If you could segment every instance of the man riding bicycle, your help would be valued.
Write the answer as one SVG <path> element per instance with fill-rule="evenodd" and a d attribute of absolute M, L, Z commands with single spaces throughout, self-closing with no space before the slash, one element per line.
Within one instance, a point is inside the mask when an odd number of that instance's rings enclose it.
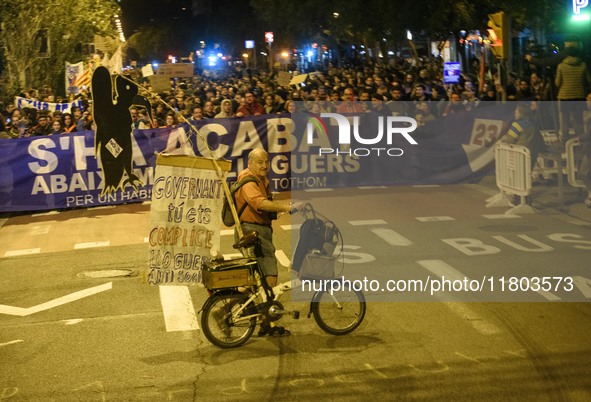
<path fill-rule="evenodd" d="M 269 171 L 269 158 L 267 152 L 263 149 L 257 148 L 250 152 L 248 158 L 248 167 L 239 173 L 237 180 L 239 181 L 248 176 L 254 177 L 256 181 L 246 183 L 235 193 L 236 207 L 237 211 L 241 211 L 246 203 L 246 205 L 239 219 L 244 234 L 255 229 L 258 233 L 260 242 L 255 248 L 255 254 L 258 262 L 269 286 L 274 287 L 277 283 L 278 274 L 277 265 L 277 260 L 275 256 L 275 248 L 272 238 L 272 220 L 276 218 L 278 212 L 289 212 L 293 208 L 289 203 L 273 201 L 267 176 Z M 291 335 L 289 331 L 280 326 L 272 326 L 264 316 L 257 335 L 262 336 L 268 335 L 279 336 Z M 235 229 L 235 240 L 239 240 Z"/>

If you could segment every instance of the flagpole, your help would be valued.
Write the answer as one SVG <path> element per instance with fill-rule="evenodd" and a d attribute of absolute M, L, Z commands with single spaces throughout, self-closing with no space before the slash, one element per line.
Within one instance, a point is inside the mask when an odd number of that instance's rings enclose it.
<path fill-rule="evenodd" d="M 133 83 L 146 92 L 153 98 L 160 102 L 173 111 L 178 118 L 188 124 L 191 129 L 186 141 L 190 142 L 190 138 L 193 134 L 193 132 L 197 134 L 206 147 L 210 155 L 210 160 L 214 166 L 222 185 L 235 222 L 236 222 L 235 227 L 238 233 L 239 238 L 243 238 L 243 232 L 240 223 L 240 221 L 234 201 L 231 195 L 230 190 L 223 172 L 216 160 L 213 154 L 213 151 L 210 147 L 206 139 L 192 123 L 181 113 L 176 111 L 172 106 L 155 94 L 140 84 L 123 75 L 119 75 L 123 78 Z M 181 144 L 182 147 L 186 142 Z"/>

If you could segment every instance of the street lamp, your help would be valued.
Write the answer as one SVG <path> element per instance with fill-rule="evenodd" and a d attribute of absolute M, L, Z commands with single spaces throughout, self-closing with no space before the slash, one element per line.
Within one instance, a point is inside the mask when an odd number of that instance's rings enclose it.
<path fill-rule="evenodd" d="M 289 55 L 287 51 L 283 51 L 281 54 L 283 61 L 284 68 L 287 72 L 287 59 Z"/>

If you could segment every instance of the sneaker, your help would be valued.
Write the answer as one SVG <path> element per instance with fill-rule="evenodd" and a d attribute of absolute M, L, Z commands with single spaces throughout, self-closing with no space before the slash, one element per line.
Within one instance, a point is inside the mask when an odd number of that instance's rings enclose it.
<path fill-rule="evenodd" d="M 291 335 L 291 332 L 283 327 L 281 326 L 275 326 L 271 328 L 269 332 L 269 335 L 275 337 L 282 337 Z"/>
<path fill-rule="evenodd" d="M 268 323 L 264 322 L 261 322 L 259 330 L 257 334 L 258 337 L 262 337 L 267 335 L 270 333 L 271 329 L 271 328 Z"/>

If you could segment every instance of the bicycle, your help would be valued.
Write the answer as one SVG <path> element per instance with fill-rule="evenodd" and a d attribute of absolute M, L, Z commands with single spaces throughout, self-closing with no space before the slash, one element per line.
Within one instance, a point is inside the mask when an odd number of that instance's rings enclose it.
<path fill-rule="evenodd" d="M 203 283 L 210 293 L 201 310 L 201 327 L 206 338 L 215 346 L 226 349 L 240 347 L 248 341 L 254 332 L 258 320 L 265 316 L 269 322 L 275 322 L 290 312 L 294 319 L 301 317 L 299 311 L 286 311 L 279 300 L 284 293 L 303 283 L 304 277 L 290 280 L 279 284 L 271 288 L 267 283 L 254 255 L 254 247 L 258 240 L 258 231 L 249 231 L 233 247 L 240 250 L 244 257 L 227 261 L 213 261 L 203 267 Z M 361 291 L 350 289 L 340 289 L 336 291 L 323 290 L 313 292 L 307 317 L 313 316 L 316 323 L 323 331 L 333 335 L 346 335 L 357 329 L 364 319 L 366 311 L 365 297 Z M 311 204 L 305 204 L 298 212 L 302 213 L 306 219 L 327 219 L 314 210 Z M 314 218 L 307 218 L 311 212 Z"/>

